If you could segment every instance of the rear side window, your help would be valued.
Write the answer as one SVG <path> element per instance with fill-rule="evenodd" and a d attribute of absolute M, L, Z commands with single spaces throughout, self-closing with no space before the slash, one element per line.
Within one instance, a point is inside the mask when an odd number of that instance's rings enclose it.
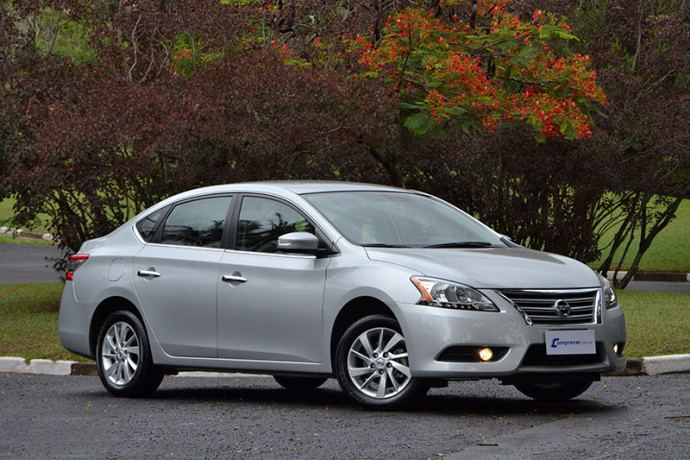
<path fill-rule="evenodd" d="M 182 203 L 175 206 L 164 223 L 160 243 L 173 245 L 221 248 L 222 235 L 231 201 L 231 196 L 220 197 L 208 198 Z"/>
<path fill-rule="evenodd" d="M 137 230 L 141 237 L 145 242 L 152 242 L 161 219 L 164 215 L 168 208 L 160 210 L 145 217 L 140 221 L 136 225 Z"/>

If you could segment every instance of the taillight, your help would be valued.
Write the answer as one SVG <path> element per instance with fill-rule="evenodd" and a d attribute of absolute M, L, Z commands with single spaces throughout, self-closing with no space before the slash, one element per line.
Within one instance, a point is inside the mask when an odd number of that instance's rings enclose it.
<path fill-rule="evenodd" d="M 69 281 L 73 280 L 73 276 L 75 271 L 89 258 L 89 254 L 76 254 L 69 257 L 67 262 L 67 266 L 65 279 Z"/>

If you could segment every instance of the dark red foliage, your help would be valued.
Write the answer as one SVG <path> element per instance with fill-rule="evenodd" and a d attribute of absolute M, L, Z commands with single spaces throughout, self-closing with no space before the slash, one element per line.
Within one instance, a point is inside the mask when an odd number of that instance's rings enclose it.
<path fill-rule="evenodd" d="M 335 179 L 384 182 L 427 190 L 469 210 L 518 242 L 592 261 L 598 254 L 599 224 L 622 209 L 635 222 L 664 223 L 664 216 L 643 211 L 655 193 L 688 197 L 688 110 L 690 28 L 686 11 L 651 11 L 650 2 L 617 0 L 604 9 L 595 1 L 542 0 L 531 2 L 515 1 L 508 7 L 526 21 L 537 7 L 566 16 L 582 41 L 568 45 L 589 56 L 607 95 L 607 107 L 594 116 L 596 122 L 591 139 L 574 142 L 553 139 L 538 144 L 527 129 L 500 127 L 494 135 L 485 129 L 447 129 L 446 136 L 413 137 L 401 124 L 400 95 L 377 81 L 346 77 L 357 64 L 338 37 L 359 33 L 376 43 L 389 14 L 421 2 L 360 0 L 343 2 L 304 1 L 287 3 L 267 13 L 253 5 L 231 7 L 212 0 L 142 0 L 135 2 L 17 0 L 0 2 L 0 196 L 16 196 L 19 223 L 27 222 L 38 212 L 48 212 L 61 245 L 75 252 L 84 239 L 102 235 L 162 197 L 197 186 L 248 180 L 283 179 Z M 69 9 L 71 17 L 89 29 L 94 59 L 81 65 L 40 52 L 22 17 L 38 13 L 46 6 Z M 189 72 L 175 74 L 174 58 L 182 41 L 213 59 L 195 61 Z M 445 21 L 470 15 L 469 1 L 450 8 L 438 2 L 428 2 L 433 14 Z M 285 65 L 276 54 L 284 43 L 294 50 L 299 65 Z M 313 44 L 316 39 L 338 43 L 326 52 Z M 484 27 L 485 18 L 477 17 L 477 27 Z"/>

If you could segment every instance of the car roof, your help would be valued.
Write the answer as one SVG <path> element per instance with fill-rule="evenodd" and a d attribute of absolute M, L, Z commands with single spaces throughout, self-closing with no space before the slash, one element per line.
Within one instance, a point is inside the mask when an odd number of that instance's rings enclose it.
<path fill-rule="evenodd" d="M 206 195 L 232 193 L 257 193 L 279 195 L 303 195 L 312 193 L 358 191 L 381 191 L 404 193 L 421 193 L 416 191 L 381 185 L 339 181 L 262 181 L 217 185 L 194 189 L 166 198 L 136 216 L 131 220 L 136 222 L 144 215 L 154 212 L 180 200 L 193 199 Z"/>
<path fill-rule="evenodd" d="M 245 192 L 252 192 L 275 193 L 281 191 L 286 191 L 300 195 L 312 193 L 349 191 L 379 191 L 408 192 L 410 191 L 394 187 L 382 185 L 360 183 L 339 181 L 286 181 L 266 181 L 250 182 L 230 184 L 211 186 L 188 191 L 171 198 L 180 198 L 186 196 L 194 196 L 212 193 Z"/>
<path fill-rule="evenodd" d="M 335 181 L 267 181 L 265 182 L 257 182 L 243 184 L 250 186 L 256 185 L 261 187 L 268 186 L 275 186 L 292 192 L 298 194 L 302 194 L 326 192 L 353 191 L 405 191 L 391 186 L 353 182 Z"/>

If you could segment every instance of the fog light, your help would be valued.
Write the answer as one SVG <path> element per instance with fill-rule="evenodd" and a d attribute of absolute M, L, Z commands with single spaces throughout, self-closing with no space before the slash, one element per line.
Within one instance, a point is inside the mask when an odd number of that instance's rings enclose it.
<path fill-rule="evenodd" d="M 617 356 L 618 354 L 619 347 L 618 344 L 614 344 L 613 349 L 614 352 Z"/>
<path fill-rule="evenodd" d="M 482 348 L 479 352 L 479 357 L 482 361 L 486 362 L 491 360 L 493 356 L 493 351 L 489 348 Z"/>

